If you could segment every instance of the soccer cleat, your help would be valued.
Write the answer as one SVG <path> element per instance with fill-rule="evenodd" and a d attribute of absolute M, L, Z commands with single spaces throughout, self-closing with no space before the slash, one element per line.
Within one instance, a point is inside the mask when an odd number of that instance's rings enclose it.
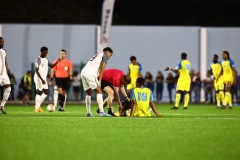
<path fill-rule="evenodd" d="M 66 110 L 62 107 L 61 107 L 57 110 L 60 111 L 64 111 Z"/>
<path fill-rule="evenodd" d="M 187 107 L 183 107 L 184 110 L 189 109 Z"/>
<path fill-rule="evenodd" d="M 223 105 L 221 108 L 222 109 L 226 109 L 226 106 Z"/>
<path fill-rule="evenodd" d="M 99 116 L 102 117 L 110 117 L 112 116 L 104 112 L 99 112 Z"/>
<path fill-rule="evenodd" d="M 95 111 L 99 114 L 100 111 L 99 108 Z"/>
<path fill-rule="evenodd" d="M 40 106 L 39 108 L 35 109 L 35 112 L 44 112 L 41 108 Z"/>
<path fill-rule="evenodd" d="M 1 109 L 2 114 L 6 115 L 8 113 L 4 110 L 3 106 L 0 106 L 0 111 Z"/>
<path fill-rule="evenodd" d="M 220 109 L 222 107 L 220 106 L 216 106 L 216 108 Z"/>
<path fill-rule="evenodd" d="M 229 106 L 228 109 L 233 109 L 233 107 L 231 106 Z"/>
<path fill-rule="evenodd" d="M 94 116 L 90 113 L 87 113 L 87 117 L 92 117 Z"/>
<path fill-rule="evenodd" d="M 172 110 L 177 109 L 179 108 L 175 106 L 174 106 L 170 109 L 174 109 Z"/>
<path fill-rule="evenodd" d="M 113 112 L 111 108 L 108 108 L 108 114 L 112 116 L 115 116 L 114 111 Z"/>

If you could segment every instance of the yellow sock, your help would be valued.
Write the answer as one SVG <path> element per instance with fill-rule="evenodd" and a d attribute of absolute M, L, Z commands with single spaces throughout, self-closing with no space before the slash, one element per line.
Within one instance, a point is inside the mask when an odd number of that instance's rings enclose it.
<path fill-rule="evenodd" d="M 224 92 L 223 91 L 219 91 L 220 102 L 222 102 L 223 104 L 224 98 Z"/>
<path fill-rule="evenodd" d="M 218 93 L 216 93 L 216 99 L 218 108 L 220 105 L 220 94 Z"/>
<path fill-rule="evenodd" d="M 226 106 L 229 101 L 230 97 L 230 93 L 228 92 L 226 92 L 225 95 L 223 103 L 224 106 Z"/>
<path fill-rule="evenodd" d="M 228 106 L 231 107 L 232 107 L 232 96 L 229 92 L 229 97 Z"/>
<path fill-rule="evenodd" d="M 179 93 L 176 94 L 175 103 L 175 107 L 178 107 L 179 105 L 180 100 L 181 96 L 181 94 Z"/>
<path fill-rule="evenodd" d="M 189 94 L 187 94 L 189 93 L 185 94 L 184 107 L 188 107 L 189 99 Z"/>

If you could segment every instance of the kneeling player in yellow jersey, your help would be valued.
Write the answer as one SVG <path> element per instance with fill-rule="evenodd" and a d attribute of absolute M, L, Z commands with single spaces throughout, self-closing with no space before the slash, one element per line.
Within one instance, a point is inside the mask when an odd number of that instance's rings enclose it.
<path fill-rule="evenodd" d="M 223 81 L 225 85 L 225 95 L 223 103 L 222 109 L 225 109 L 228 103 L 228 108 L 231 109 L 232 109 L 232 97 L 230 91 L 230 89 L 232 85 L 236 85 L 236 71 L 234 62 L 230 57 L 229 53 L 227 51 L 223 51 L 222 56 L 223 59 L 222 64 L 222 69 L 223 67 L 222 73 L 223 77 Z"/>
<path fill-rule="evenodd" d="M 218 61 L 218 55 L 215 54 L 213 57 L 212 63 L 213 62 L 210 66 L 209 70 L 211 73 L 213 77 L 214 81 L 214 85 L 216 94 L 217 108 L 220 108 L 221 106 L 221 101 L 223 104 L 224 96 L 224 88 L 223 77 L 224 76 L 220 75 L 222 70 L 222 67 L 221 62 Z"/>
<path fill-rule="evenodd" d="M 179 108 L 179 104 L 181 97 L 181 92 L 183 92 L 185 93 L 184 108 L 185 109 L 187 109 L 189 101 L 189 94 L 191 81 L 190 74 L 190 63 L 187 59 L 187 55 L 186 53 L 182 53 L 181 56 L 181 60 L 175 68 L 167 67 L 166 67 L 165 71 L 170 70 L 178 74 L 179 72 L 179 76 L 177 84 L 176 91 L 175 106 L 174 106 L 170 109 L 177 109 Z"/>
<path fill-rule="evenodd" d="M 136 88 L 132 89 L 131 92 L 131 96 L 133 103 L 132 101 L 131 111 L 130 115 L 131 117 L 136 116 L 140 117 L 151 116 L 151 111 L 150 111 L 152 108 L 152 110 L 158 118 L 160 115 L 157 110 L 154 102 L 154 98 L 152 92 L 149 88 L 143 87 L 144 85 L 144 79 L 142 78 L 137 78 L 136 84 Z M 149 108 L 151 107 L 151 109 Z"/>

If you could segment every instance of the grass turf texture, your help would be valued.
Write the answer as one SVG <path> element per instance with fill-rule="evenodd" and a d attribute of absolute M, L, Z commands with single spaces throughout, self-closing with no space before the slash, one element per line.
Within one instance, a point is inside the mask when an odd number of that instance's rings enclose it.
<path fill-rule="evenodd" d="M 165 105 L 161 104 L 157 105 L 158 111 L 165 117 L 161 118 L 152 117 L 148 118 L 110 117 L 99 117 L 96 113 L 96 105 L 91 106 L 95 117 L 86 117 L 85 105 L 68 105 L 65 112 L 56 111 L 51 113 L 46 111 L 46 105 L 42 107 L 45 111 L 44 113 L 33 113 L 34 108 L 27 106 L 18 106 L 8 105 L 5 107 L 7 115 L 0 114 L 0 160 L 58 160 L 62 159 L 66 160 L 83 159 L 100 159 L 104 160 L 109 159 L 149 160 L 158 159 L 174 160 L 178 159 L 189 160 L 234 160 L 240 159 L 240 107 L 236 107 L 232 110 L 228 110 L 216 109 L 214 105 L 198 105 L 190 104 L 189 109 L 169 110 L 173 105 Z"/>

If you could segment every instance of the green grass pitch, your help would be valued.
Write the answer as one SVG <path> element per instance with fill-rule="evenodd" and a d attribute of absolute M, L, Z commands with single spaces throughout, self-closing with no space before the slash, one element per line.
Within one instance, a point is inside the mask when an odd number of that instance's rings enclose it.
<path fill-rule="evenodd" d="M 240 106 L 235 106 L 232 111 L 228 109 L 224 110 L 215 108 L 215 105 L 211 105 L 199 104 L 201 105 L 190 104 L 188 110 L 178 109 L 180 110 L 171 110 L 172 105 L 168 104 L 158 104 L 157 109 L 164 117 L 160 118 L 152 117 L 147 118 L 113 117 L 99 117 L 96 113 L 96 105 L 91 106 L 95 117 L 86 117 L 85 105 L 67 105 L 65 112 L 55 112 L 51 113 L 46 111 L 46 105 L 42 107 L 46 112 L 40 113 L 33 113 L 34 106 L 6 105 L 7 116 L 0 114 L 0 160 L 58 160 L 62 159 L 67 160 L 91 160 L 95 159 L 104 160 L 108 159 L 121 160 L 152 160 L 156 159 L 171 160 L 240 160 Z"/>

